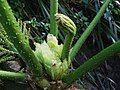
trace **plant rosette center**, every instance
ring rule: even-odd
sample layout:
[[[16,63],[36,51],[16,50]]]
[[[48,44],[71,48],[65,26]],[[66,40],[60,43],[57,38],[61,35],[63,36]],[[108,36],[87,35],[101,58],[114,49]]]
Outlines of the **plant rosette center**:
[[[66,74],[69,67],[69,64],[71,64],[66,61],[68,60],[64,60],[62,63],[60,59],[63,47],[63,44],[58,45],[58,41],[56,37],[51,34],[48,34],[47,37],[47,43],[45,40],[42,44],[36,43],[35,44],[36,48],[34,54],[35,52],[36,57],[38,58],[40,63],[45,67],[45,72],[46,70],[47,74],[51,76],[52,80],[58,80],[62,78],[62,76]]]

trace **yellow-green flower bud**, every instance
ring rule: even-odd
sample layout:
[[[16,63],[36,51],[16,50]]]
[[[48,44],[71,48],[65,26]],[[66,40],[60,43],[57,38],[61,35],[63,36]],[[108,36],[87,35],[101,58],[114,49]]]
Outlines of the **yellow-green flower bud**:
[[[75,35],[76,33],[76,26],[72,20],[68,17],[62,14],[57,14],[55,15],[58,26],[60,28],[63,30],[64,30],[64,32],[68,33],[66,34],[71,34]]]

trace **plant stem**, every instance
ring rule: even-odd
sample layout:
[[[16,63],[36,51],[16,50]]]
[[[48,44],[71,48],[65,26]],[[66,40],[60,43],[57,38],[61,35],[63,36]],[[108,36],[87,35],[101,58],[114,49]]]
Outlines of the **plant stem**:
[[[0,78],[2,79],[15,80],[19,81],[17,80],[21,81],[25,80],[26,76],[24,73],[19,73],[6,71],[1,71],[0,69]]]
[[[3,26],[2,26],[0,22],[0,38],[2,38],[4,42],[3,44],[7,46],[9,49],[10,50],[16,52],[17,52],[14,46],[8,39],[6,34],[5,33]]]
[[[73,21],[68,17],[62,14],[56,14],[56,20],[59,28],[66,33],[66,35],[65,39],[64,44],[61,55],[61,61],[64,61],[62,60],[67,59],[67,61],[70,60],[69,64],[71,61],[69,57],[69,54],[72,42],[73,38],[76,33],[76,27]]]
[[[10,39],[10,40],[13,44],[17,50],[20,55],[29,67],[30,68],[30,72],[31,70],[35,76],[41,76],[42,72],[42,67],[40,63],[39,63],[37,58],[35,56],[32,50],[29,45],[29,42],[25,39],[25,35],[21,32],[19,25],[14,16],[10,7],[7,2],[7,0],[0,0],[0,22],[2,25],[7,34]]]
[[[50,0],[50,33],[57,37],[58,33],[58,28],[55,18],[55,14],[58,13],[58,0]]]
[[[61,56],[61,61],[63,61],[66,57],[68,61],[69,59],[69,53],[71,46],[74,35],[70,34],[67,34],[65,38],[64,44]]]
[[[108,6],[111,0],[106,0],[104,4],[103,4],[101,8],[97,14],[88,27],[82,35],[78,40],[72,49],[72,50],[70,54],[70,55],[71,60],[73,60],[79,50],[85,41],[92,31],[102,16],[104,12]]]
[[[69,85],[70,84],[77,79],[80,78],[88,72],[94,69],[102,63],[109,57],[114,55],[116,53],[120,52],[120,41],[119,41],[115,43],[103,50],[97,54],[87,61],[80,66],[74,71],[63,78],[63,81]]]

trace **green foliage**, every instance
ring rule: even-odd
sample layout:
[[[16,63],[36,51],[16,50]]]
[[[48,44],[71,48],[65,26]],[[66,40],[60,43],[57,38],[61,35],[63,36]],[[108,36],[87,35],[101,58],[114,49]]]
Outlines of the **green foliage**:
[[[2,26],[0,22],[0,45],[4,46],[10,50],[16,52],[16,50],[13,44],[10,42],[8,37],[5,31],[4,32],[4,28]]]
[[[23,33],[21,28],[23,27],[20,27],[18,22],[16,20],[13,14],[11,9],[8,4],[7,1],[0,1],[1,2],[0,5],[0,17],[1,21],[0,21],[9,38],[10,40],[13,44],[17,50],[19,54],[28,65],[36,77],[37,76],[41,76],[42,68],[41,64],[38,61],[29,45],[29,42],[26,34],[26,30],[23,30]],[[24,27],[23,29],[25,29]]]
[[[120,21],[120,16],[119,18],[120,14],[120,5],[119,7],[120,3],[119,1],[114,1],[113,4],[112,12],[113,16],[114,17],[116,21]]]
[[[64,45],[62,51],[61,58],[62,62],[64,59],[68,59],[66,60],[71,62],[69,54],[70,51],[73,38],[76,33],[76,26],[72,20],[68,17],[62,14],[56,14],[56,19],[58,26],[61,30],[62,31],[66,33],[66,36],[64,41]]]
[[[66,62],[66,56],[68,59],[67,60],[70,60],[68,55],[69,55],[69,50],[71,48],[71,42],[73,38],[73,36],[72,37],[70,35],[64,36],[63,32],[60,31],[59,33],[59,36],[62,41],[62,42],[64,41],[64,46],[61,45],[58,45],[58,41],[57,40],[50,39],[45,42],[42,42],[44,40],[44,38],[47,35],[43,36],[43,34],[45,34],[49,32],[49,24],[48,25],[49,13],[49,8],[48,7],[50,3],[43,0],[37,0],[37,1],[31,0],[28,5],[28,1],[20,0],[20,1],[14,0],[11,5],[13,9],[15,10],[14,13],[17,18],[20,18],[26,20],[27,17],[28,21],[25,21],[26,23],[22,22],[22,21],[18,20],[19,25],[18,24],[16,24],[19,27],[19,29],[20,32],[16,34],[21,34],[21,37],[19,37],[13,33],[16,33],[16,32],[11,33],[9,30],[10,34],[6,31],[9,37],[10,37],[9,39],[7,37],[3,37],[4,33],[4,29],[7,30],[9,28],[10,30],[15,29],[10,27],[9,27],[10,25],[7,26],[7,29],[3,23],[4,21],[1,21],[4,28],[3,30],[2,33],[0,32],[0,40],[2,41],[0,42],[2,45],[5,45],[6,44],[8,47],[10,51],[6,52],[6,49],[5,50],[3,50],[5,48],[1,47],[2,49],[0,49],[1,50],[1,53],[0,53],[2,56],[5,56],[1,58],[1,61],[8,60],[12,58],[10,56],[12,55],[7,53],[11,53],[11,51],[13,51],[19,53],[21,55],[28,66],[35,69],[35,66],[38,61],[41,62],[45,69],[45,73],[47,73],[51,77],[52,80],[58,80],[58,79],[61,79],[61,77],[67,73],[68,67],[70,65]],[[80,37],[83,31],[84,31],[86,32],[89,31],[89,33],[86,33],[86,34],[83,33],[82,38],[79,43],[77,44],[77,46],[79,48],[75,49],[76,43],[75,46],[71,49],[71,54],[70,55],[72,60],[76,55],[78,51],[96,25],[107,6],[106,4],[100,16],[100,13],[98,12],[99,8],[101,7],[99,6],[101,3],[96,0],[94,0],[95,3],[95,7],[94,6],[90,6],[93,5],[93,0],[88,1],[88,0],[81,0],[81,1],[66,1],[66,2],[72,2],[72,3],[74,7],[68,5],[64,1],[60,1],[59,8],[61,13],[61,12],[67,15],[67,16],[70,16],[75,23],[78,24],[76,25],[78,28],[77,36],[75,37],[75,39],[78,39],[78,37]],[[97,55],[90,59],[89,61],[82,65],[78,69],[75,70],[76,71],[70,74],[70,77],[69,77],[69,74],[67,76],[63,78],[63,81],[67,82],[67,83],[72,83],[72,81],[74,81],[74,79],[77,79],[79,75],[80,77],[88,71],[95,68],[93,66],[98,66],[105,58],[102,56],[102,54],[107,55],[103,53],[105,50],[107,51],[107,49],[104,49],[104,41],[102,40],[102,34],[105,33],[105,35],[107,36],[107,39],[111,40],[112,42],[116,42],[120,38],[118,36],[118,29],[116,22],[113,23],[111,19],[112,17],[110,12],[110,8],[106,10],[108,12],[104,13],[104,19],[106,19],[106,20],[101,19],[99,22],[97,26],[96,29],[99,29],[93,32],[92,36],[93,36],[93,40],[94,42],[97,42],[98,45],[99,47],[100,51],[101,49],[104,49],[104,51],[97,54]],[[60,27],[67,33],[74,33],[75,34],[74,31],[71,31],[69,32],[69,30],[73,30],[73,27],[76,28],[76,27],[74,27],[73,23],[67,24],[67,22],[64,23],[58,23],[58,25]],[[87,9],[93,12],[91,13],[87,17],[86,12],[84,12],[84,10],[80,10],[78,8],[74,8],[75,6],[74,6],[74,2],[76,3],[76,2],[80,4],[82,3],[83,4],[83,2],[86,10],[86,7],[88,7],[89,9]],[[36,49],[35,49],[35,57],[34,57],[34,53],[32,53],[32,50],[30,49],[28,44],[29,42],[29,35],[31,40],[31,36],[33,40],[33,42],[39,42],[39,43],[35,43]],[[54,15],[56,12],[53,14],[53,22],[54,22],[52,26],[54,28],[54,30],[50,28],[50,32],[56,35],[56,30],[57,30],[55,25],[56,25],[55,16]],[[14,41],[18,39],[19,42],[22,47],[28,48],[28,51],[21,53],[21,51],[20,51],[21,47],[20,48],[18,42]],[[112,14],[119,15],[119,7],[117,7],[117,10],[115,6],[112,11]],[[90,24],[90,26],[87,25],[90,23],[90,20],[89,19],[93,18],[93,16],[95,15],[95,13],[98,13],[98,18],[96,19],[96,16],[93,21],[95,21],[94,23],[93,22]],[[27,55],[25,56],[24,54],[28,53],[29,51],[31,52],[31,56],[33,60],[35,58],[35,60],[33,61],[29,58],[29,60],[27,58],[29,55]],[[26,23],[32,27],[31,30],[28,30],[26,29]],[[94,59],[94,57],[97,57],[96,60],[99,62],[99,64],[95,64]],[[18,38],[13,40],[11,38],[10,34]],[[33,74],[36,73],[37,75],[40,74],[35,72],[37,70],[37,71],[40,71],[37,69],[35,71],[33,70]],[[111,52],[109,52],[107,53],[108,56],[105,57],[108,57],[111,56]],[[113,44],[114,47],[116,47],[115,45],[118,45],[117,48],[119,48],[119,43],[116,44]],[[112,53],[114,54],[114,53],[118,52],[116,50],[119,50],[119,49],[115,49],[115,51],[113,52]],[[43,79],[43,81],[47,81],[47,87],[49,83],[46,79],[45,80]],[[27,42],[22,44],[20,40],[22,40],[23,39],[23,42]],[[117,29],[113,29],[113,26],[117,27]],[[64,47],[69,46],[67,49],[64,49]],[[109,3],[110,0],[105,1],[107,2],[107,4]],[[91,76],[93,81],[93,83],[95,79]],[[40,82],[41,85],[43,85],[44,88],[44,83],[42,83]],[[16,10],[15,9],[17,6],[20,6]],[[7,20],[5,18],[8,18],[8,17],[4,17],[4,20]],[[59,20],[62,20],[61,17],[59,17]],[[76,53],[73,56],[71,56],[73,53]],[[34,8],[30,7],[32,4]],[[30,35],[31,32],[33,34],[33,36]],[[27,49],[22,48],[23,51]],[[44,19],[45,18],[45,20],[41,21],[41,19]],[[87,30],[85,31],[85,29],[88,26]],[[72,24],[73,26],[72,28],[70,24]],[[32,63],[29,63],[29,60],[31,61]],[[34,64],[33,68],[31,65]],[[11,21],[10,24],[12,24],[14,26]],[[86,69],[86,65],[87,67],[90,67]],[[39,8],[36,10],[36,7]],[[12,50],[10,50],[11,47],[12,47]],[[16,30],[18,30],[18,28],[16,28]],[[64,37],[65,37],[65,41],[64,41]],[[17,48],[17,44],[19,48]],[[46,74],[45,74],[45,78],[46,78]],[[76,77],[73,79],[74,76]],[[61,4],[64,3],[64,5]],[[17,23],[16,20],[15,23]],[[104,24],[104,21],[105,21],[105,24]],[[62,56],[61,53],[63,53]],[[102,57],[99,57],[99,56],[102,56]],[[35,64],[35,61],[37,61]],[[60,68],[62,68],[61,71]],[[38,82],[39,82],[39,79],[38,79]],[[100,85],[103,85],[100,83]],[[13,43],[12,45],[11,42]],[[35,2],[34,4],[33,2]],[[75,4],[76,6],[77,4]],[[40,11],[42,11],[42,13]],[[85,17],[84,15],[86,15]],[[0,18],[2,20],[2,18]],[[67,19],[65,19],[66,21]],[[11,40],[11,42],[9,40]],[[15,43],[17,43],[16,45]],[[41,43],[40,45],[39,43]],[[24,46],[23,44],[25,44]],[[28,46],[26,47],[26,45]],[[110,50],[112,49],[110,48]],[[19,51],[17,52],[17,50]],[[38,58],[36,59],[36,57]],[[61,57],[63,58],[61,59]],[[65,73],[63,73],[64,71]],[[42,79],[40,79],[42,81]],[[36,15],[37,12],[37,15]],[[9,23],[6,23],[9,24]],[[100,27],[103,26],[103,27]],[[68,31],[65,31],[68,30]],[[89,40],[92,41],[92,40]],[[33,55],[33,58],[32,55]],[[37,65],[39,66],[38,64]],[[90,73],[89,76],[90,76]],[[48,76],[47,79],[48,79]],[[104,88],[104,87],[101,87]]]
[[[58,0],[50,0],[50,33],[57,37],[58,35],[58,28],[55,18],[55,14],[58,13]]]
[[[1,46],[0,47],[0,63],[4,62],[8,60],[12,60],[16,58],[13,56],[17,53],[10,51],[6,49]]]

